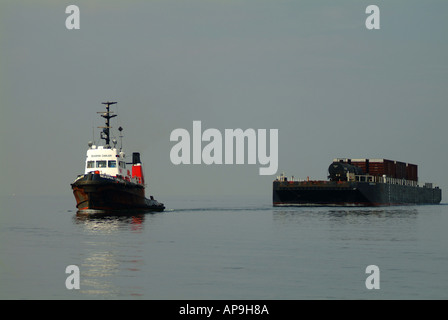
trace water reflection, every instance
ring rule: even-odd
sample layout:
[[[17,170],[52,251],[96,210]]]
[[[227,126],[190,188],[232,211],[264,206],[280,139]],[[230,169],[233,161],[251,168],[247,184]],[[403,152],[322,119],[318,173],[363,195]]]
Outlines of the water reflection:
[[[292,207],[273,211],[275,221],[276,220],[281,220],[289,222],[298,222],[308,218],[323,220],[336,220],[341,221],[353,219],[366,219],[389,218],[416,218],[418,214],[418,209],[415,207],[384,207],[378,208],[374,207],[356,208],[346,208],[342,207],[338,208],[328,207],[315,207],[311,208],[299,207]]]
[[[401,208],[403,207],[397,208],[393,207],[391,208],[375,208],[353,209],[338,209],[334,210],[334,209],[328,211],[328,215],[336,217],[346,217],[355,216],[361,217],[365,216],[382,218],[389,217],[394,217],[396,218],[406,216],[404,217],[414,216],[418,214],[418,210],[414,207],[407,207]]]
[[[92,231],[113,232],[119,230],[126,229],[130,226],[131,231],[142,231],[144,224],[145,218],[145,214],[140,214],[130,215],[126,214],[120,215],[110,213],[96,214],[95,215],[82,213],[78,212],[73,218],[74,223],[79,225],[83,225],[87,230]]]
[[[119,264],[114,253],[110,251],[93,251],[88,254],[81,265],[81,293],[89,295],[114,296],[118,294],[119,290],[112,280],[119,270]]]
[[[334,208],[323,207],[317,208],[306,208],[284,209],[274,211],[274,220],[285,229],[294,228],[311,239],[322,239],[334,241],[335,245],[339,243],[345,248],[367,243],[376,244],[386,241],[399,241],[415,242],[417,238],[417,231],[419,211],[417,207],[410,207],[390,207],[342,208],[344,207]]]
[[[142,238],[145,222],[154,218],[156,214],[135,213],[119,214],[108,212],[101,212],[101,214],[87,214],[79,212],[71,218],[74,224],[80,226],[82,234],[79,251],[81,278],[81,287],[79,291],[84,297],[99,298],[115,298],[138,297],[143,295],[144,289],[139,285],[139,281],[145,269],[145,260],[141,249],[147,239]],[[121,282],[125,281],[125,287]]]

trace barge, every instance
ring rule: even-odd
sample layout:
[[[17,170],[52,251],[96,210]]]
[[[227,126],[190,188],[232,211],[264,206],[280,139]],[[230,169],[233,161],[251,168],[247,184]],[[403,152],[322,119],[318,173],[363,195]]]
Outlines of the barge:
[[[273,183],[273,206],[380,206],[403,205],[438,204],[441,202],[442,192],[440,188],[430,183],[418,184],[418,165],[385,159],[357,159],[335,158],[328,168],[328,180],[310,180],[298,181],[290,179],[283,175],[279,176]]]

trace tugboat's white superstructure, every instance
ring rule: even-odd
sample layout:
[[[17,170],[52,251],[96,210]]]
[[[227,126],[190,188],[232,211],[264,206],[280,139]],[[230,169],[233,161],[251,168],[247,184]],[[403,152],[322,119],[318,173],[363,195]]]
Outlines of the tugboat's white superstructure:
[[[79,175],[71,185],[77,202],[77,207],[80,211],[93,209],[94,210],[126,210],[139,209],[151,211],[163,211],[165,207],[151,196],[149,200],[145,196],[145,182],[139,153],[133,153],[132,158],[132,167],[128,170],[124,151],[116,149],[116,139],[112,140],[114,147],[110,147],[110,119],[116,116],[109,110],[110,106],[117,102],[105,102],[106,108],[106,112],[100,112],[102,117],[106,119],[106,125],[101,133],[101,138],[105,140],[105,146],[96,146],[90,141],[85,164],[85,170],[83,175]],[[121,133],[122,129],[120,126],[119,130]]]
[[[141,181],[138,179],[132,179],[132,176],[130,170],[126,168],[126,164],[125,155],[123,151],[119,151],[115,148],[105,148],[102,146],[97,146],[89,143],[89,148],[87,152],[87,156],[85,166],[85,174],[92,172],[99,171],[99,173],[111,176],[120,176],[124,178],[129,181],[133,180],[137,183]]]

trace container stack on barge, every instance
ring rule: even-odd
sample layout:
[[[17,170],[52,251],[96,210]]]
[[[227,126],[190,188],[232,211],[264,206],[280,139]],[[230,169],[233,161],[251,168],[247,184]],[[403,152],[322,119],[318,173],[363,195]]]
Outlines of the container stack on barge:
[[[166,208],[163,203],[160,203],[151,196],[149,200],[145,196],[145,190],[146,186],[144,178],[142,164],[140,160],[140,153],[136,152],[132,153],[132,163],[127,163],[125,153],[120,149],[115,148],[117,143],[116,139],[111,139],[110,127],[110,119],[117,116],[114,112],[110,111],[110,105],[116,104],[116,102],[103,102],[106,106],[106,111],[100,112],[101,117],[105,118],[106,122],[101,133],[101,139],[105,140],[104,146],[96,146],[93,142],[89,142],[89,148],[87,151],[84,174],[78,175],[71,185],[77,203],[76,205],[80,213],[86,213],[98,211],[115,212],[122,212],[131,210],[156,211],[162,211]],[[121,133],[122,127],[117,128]]]
[[[338,158],[333,160],[328,169],[328,181],[314,180],[299,181],[289,180],[283,175],[277,178],[273,183],[273,206],[378,206],[401,205],[434,204],[439,204],[441,200],[441,189],[431,183],[419,184],[418,179],[418,165],[384,159],[354,159]]]

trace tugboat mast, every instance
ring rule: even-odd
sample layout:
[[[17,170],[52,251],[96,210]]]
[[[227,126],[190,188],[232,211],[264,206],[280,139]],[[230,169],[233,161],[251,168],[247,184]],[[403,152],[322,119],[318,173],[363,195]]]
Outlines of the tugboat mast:
[[[106,112],[98,112],[96,113],[101,113],[101,117],[105,118],[106,120],[106,126],[104,127],[98,127],[103,129],[101,136],[101,139],[105,139],[107,149],[110,145],[110,119],[117,116],[116,114],[111,114],[114,113],[109,111],[110,105],[116,104],[118,102],[111,102],[107,101],[109,102],[102,102],[102,104],[106,105]]]

